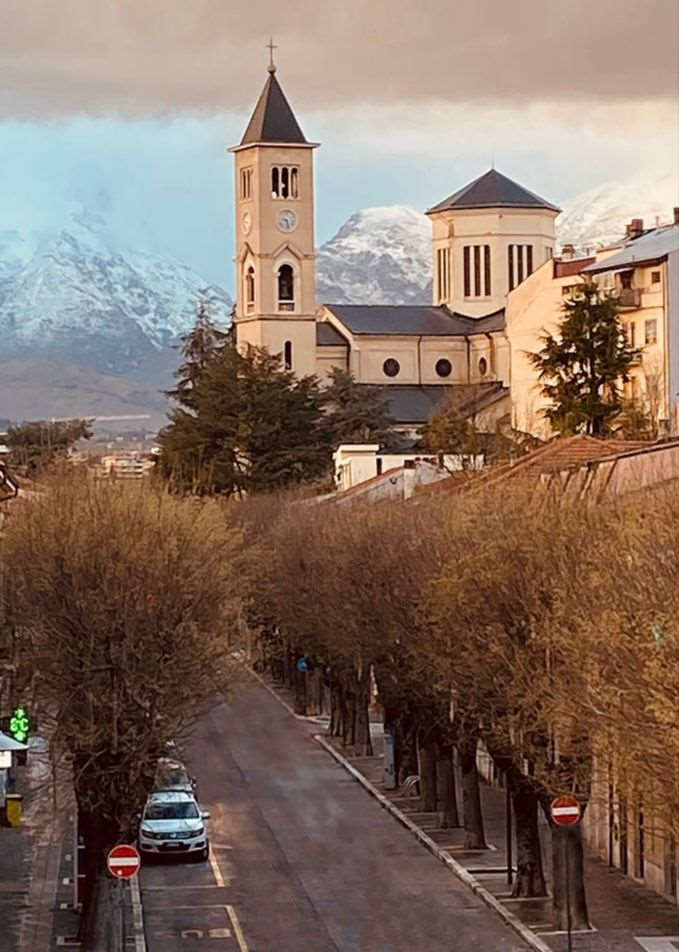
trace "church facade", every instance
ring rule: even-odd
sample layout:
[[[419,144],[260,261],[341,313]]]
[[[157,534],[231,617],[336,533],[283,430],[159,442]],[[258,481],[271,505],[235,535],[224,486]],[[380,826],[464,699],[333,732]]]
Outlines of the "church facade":
[[[315,294],[314,183],[313,153],[318,144],[306,140],[277,79],[273,65],[240,144],[234,147],[236,183],[236,340],[239,345],[262,346],[281,356],[285,367],[300,375],[315,374],[324,380],[334,366],[350,371],[358,383],[384,386],[394,420],[406,431],[422,425],[448,394],[456,393],[463,411],[494,422],[509,413],[510,354],[505,321],[506,296],[554,254],[555,238],[554,221],[560,209],[492,169],[426,211],[432,222],[433,298],[431,305],[416,306],[317,304]]]

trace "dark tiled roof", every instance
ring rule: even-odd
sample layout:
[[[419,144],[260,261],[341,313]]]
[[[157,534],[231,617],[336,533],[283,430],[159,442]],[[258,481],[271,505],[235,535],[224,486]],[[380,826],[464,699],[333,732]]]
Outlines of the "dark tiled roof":
[[[446,399],[455,396],[458,411],[464,415],[470,415],[506,396],[509,391],[499,382],[491,382],[486,384],[472,385],[398,385],[394,384],[378,385],[358,385],[374,387],[379,386],[385,396],[390,416],[398,424],[424,424],[436,411]]]
[[[334,326],[327,322],[317,322],[316,327],[316,342],[317,346],[348,346],[348,341]]]
[[[504,207],[525,208],[543,208],[559,212],[559,208],[524,188],[495,169],[491,170],[429,209],[427,213],[449,209],[462,209]]]
[[[553,259],[553,277],[556,278],[577,275],[581,273],[583,269],[596,260],[592,257],[585,257],[576,259]]]
[[[486,333],[503,330],[505,326],[505,314],[504,308],[480,318],[474,318],[449,311],[446,307],[407,305],[339,305],[330,304],[325,305],[354,335],[425,336],[467,336],[477,333]]]
[[[305,143],[307,142],[277,79],[274,72],[270,72],[266,83],[241,141],[241,145],[258,142],[278,142]]]

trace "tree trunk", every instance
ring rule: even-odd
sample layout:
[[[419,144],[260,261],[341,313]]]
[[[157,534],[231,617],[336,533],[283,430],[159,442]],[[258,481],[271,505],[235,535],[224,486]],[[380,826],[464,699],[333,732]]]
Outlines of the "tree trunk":
[[[355,714],[356,719],[355,738],[355,751],[357,756],[373,756],[373,749],[371,740],[369,719],[370,685],[369,677],[364,677],[358,684]]]
[[[458,750],[462,774],[463,798],[463,822],[465,833],[464,845],[466,849],[487,849],[484,827],[478,774],[476,762],[477,738],[465,740],[458,745]]]
[[[397,760],[398,766],[397,781],[399,785],[409,776],[417,775],[419,770],[417,751],[417,731],[409,712],[404,712],[398,717],[396,739]]]
[[[342,740],[343,746],[351,752],[355,744],[356,734],[356,696],[353,689],[343,689],[344,705]]]
[[[548,895],[544,877],[538,823],[538,798],[534,791],[530,790],[527,784],[519,782],[512,788],[512,800],[515,820],[517,855],[517,874],[512,893],[512,897],[539,897]]]
[[[338,737],[342,736],[343,730],[343,694],[341,684],[336,680],[332,678],[330,689],[331,709],[330,732],[331,736]]]
[[[438,744],[436,767],[437,791],[438,827],[445,829],[460,827],[457,803],[455,776],[453,764],[453,749],[452,744]]]
[[[432,739],[429,738],[419,746],[420,760],[420,784],[423,812],[436,812],[437,806],[437,785],[436,756],[435,745]]]
[[[560,827],[552,823],[551,828],[552,841],[553,907],[554,927],[558,930],[567,930],[570,906],[570,929],[575,930],[590,929],[584,881],[584,860],[581,824],[569,827]]]

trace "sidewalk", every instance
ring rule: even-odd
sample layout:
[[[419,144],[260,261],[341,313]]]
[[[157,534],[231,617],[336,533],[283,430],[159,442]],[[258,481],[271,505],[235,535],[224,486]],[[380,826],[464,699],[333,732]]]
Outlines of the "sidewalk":
[[[375,755],[369,758],[347,757],[348,762],[375,788],[424,832],[446,853],[473,875],[475,879],[555,952],[567,952],[567,936],[563,933],[553,933],[551,925],[551,900],[513,900],[507,880],[507,858],[505,842],[505,791],[482,784],[481,791],[486,837],[490,849],[480,852],[463,850],[464,833],[462,829],[437,830],[435,813],[422,813],[419,798],[404,797],[401,790],[385,790],[383,782],[383,734],[381,724],[370,722]],[[679,909],[661,897],[608,866],[591,851],[586,849],[585,878],[592,932],[573,934],[572,948],[577,952],[679,952]],[[551,858],[549,826],[542,816],[541,834],[545,874],[551,890]],[[282,701],[292,704],[290,692],[276,684],[276,693]],[[325,734],[324,739],[343,755],[342,746]],[[459,807],[461,816],[461,783],[458,778]]]
[[[72,893],[64,882],[70,874],[64,840],[68,811],[65,804],[59,804],[55,812],[46,789],[46,754],[29,754],[29,767],[20,768],[17,788],[24,796],[24,816],[19,828],[0,827],[0,952],[41,952],[56,948],[56,935],[73,935],[77,928],[77,915],[71,910],[59,909],[59,902],[72,903]]]

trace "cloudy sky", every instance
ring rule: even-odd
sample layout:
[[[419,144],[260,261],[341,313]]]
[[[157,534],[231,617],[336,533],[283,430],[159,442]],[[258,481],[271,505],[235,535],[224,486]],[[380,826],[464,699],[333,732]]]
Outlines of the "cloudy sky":
[[[251,0],[53,0],[3,0],[3,28],[0,34],[0,227],[39,227],[60,221],[75,200],[104,209],[125,241],[178,256],[212,280],[231,287],[232,169],[227,147],[237,142],[266,77],[268,35],[273,32],[280,80],[308,138],[324,144],[317,152],[317,226],[319,242],[329,237],[351,212],[366,205],[405,204],[424,209],[487,169],[491,164],[558,204],[604,182],[667,175],[679,166],[679,2],[672,0],[390,0],[328,2]]]

